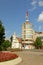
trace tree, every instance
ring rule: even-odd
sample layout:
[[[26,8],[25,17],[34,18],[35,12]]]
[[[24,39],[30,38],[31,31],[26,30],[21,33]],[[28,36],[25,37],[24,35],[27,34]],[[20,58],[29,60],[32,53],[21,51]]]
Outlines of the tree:
[[[1,21],[0,22],[0,45],[4,42],[5,38],[5,30],[3,25]]]
[[[5,38],[5,30],[3,25],[0,19],[0,52],[2,49],[2,43],[4,42]]]
[[[3,44],[2,45],[4,50],[7,50],[7,48],[11,47],[11,42],[9,40],[5,40]]]
[[[42,42],[40,37],[37,37],[35,43],[34,44],[37,49],[41,48],[42,46]]]
[[[12,43],[13,37],[12,35],[10,38],[11,43]]]

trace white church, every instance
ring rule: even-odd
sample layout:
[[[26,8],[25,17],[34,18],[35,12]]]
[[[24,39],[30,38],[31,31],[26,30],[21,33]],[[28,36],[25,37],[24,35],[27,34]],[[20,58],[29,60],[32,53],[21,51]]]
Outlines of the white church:
[[[14,33],[12,37],[13,38],[12,43],[12,48],[20,48],[21,50],[21,40],[18,38],[17,37],[15,33]]]

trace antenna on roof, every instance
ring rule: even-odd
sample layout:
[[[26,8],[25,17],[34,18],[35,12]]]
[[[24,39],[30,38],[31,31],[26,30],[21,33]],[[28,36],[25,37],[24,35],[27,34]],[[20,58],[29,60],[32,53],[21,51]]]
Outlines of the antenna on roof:
[[[26,21],[30,21],[28,19],[28,11],[26,11]]]

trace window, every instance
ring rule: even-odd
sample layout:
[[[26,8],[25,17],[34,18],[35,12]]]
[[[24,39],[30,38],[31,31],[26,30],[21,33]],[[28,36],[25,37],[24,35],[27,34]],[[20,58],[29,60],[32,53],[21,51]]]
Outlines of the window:
[[[26,25],[26,28],[32,28],[32,26],[30,25]]]
[[[31,38],[33,36],[31,35],[26,35],[26,38]]]

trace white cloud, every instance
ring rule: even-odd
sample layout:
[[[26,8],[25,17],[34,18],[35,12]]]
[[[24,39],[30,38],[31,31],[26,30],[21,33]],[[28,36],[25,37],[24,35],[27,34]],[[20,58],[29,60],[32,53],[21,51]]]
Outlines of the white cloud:
[[[36,9],[36,7],[32,7],[34,8],[29,9],[29,11],[32,11]]]
[[[38,2],[39,6],[43,6],[43,1],[40,1]]]
[[[32,8],[29,9],[29,11],[32,11],[36,9],[37,8],[39,7],[37,6],[43,6],[43,1],[41,0],[31,0],[33,1],[29,4],[31,4]]]
[[[37,2],[33,0],[31,4],[32,6],[36,5]]]
[[[32,11],[36,9],[36,5],[37,1],[33,0],[31,3],[32,8],[28,10],[31,11]]]
[[[43,22],[43,12],[42,12],[39,14],[38,21]]]

